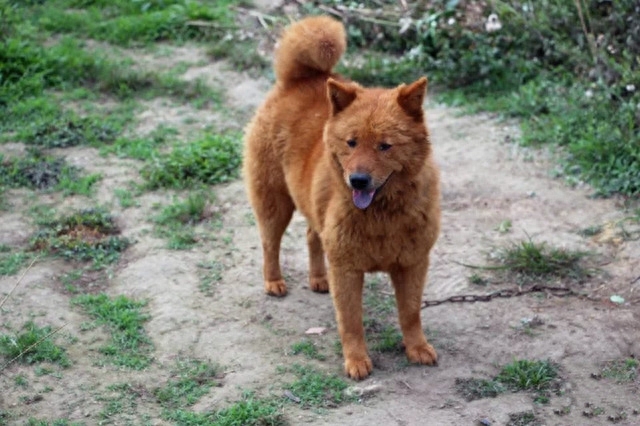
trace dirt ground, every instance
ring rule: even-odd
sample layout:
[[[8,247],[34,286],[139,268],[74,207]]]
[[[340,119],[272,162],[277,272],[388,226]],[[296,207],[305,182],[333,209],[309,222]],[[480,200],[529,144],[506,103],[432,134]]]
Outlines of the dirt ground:
[[[592,190],[583,184],[571,188],[565,181],[552,177],[555,166],[551,152],[523,148],[512,142],[518,139],[518,125],[484,114],[470,116],[438,104],[430,97],[426,106],[435,154],[442,172],[443,229],[433,255],[425,299],[438,299],[458,294],[481,294],[494,289],[470,284],[468,277],[474,272],[459,263],[486,264],[488,254],[508,243],[529,238],[558,247],[590,251],[602,272],[580,287],[591,296],[590,300],[537,294],[482,303],[450,303],[423,309],[423,321],[441,358],[437,367],[404,366],[402,353],[377,358],[373,375],[357,386],[379,385],[379,391],[360,402],[321,411],[299,409],[295,404],[286,405],[285,414],[290,424],[343,425],[437,425],[508,424],[510,414],[530,410],[545,425],[640,424],[640,382],[618,383],[609,379],[593,379],[607,361],[640,356],[640,242],[620,239],[613,224],[626,215],[617,199],[591,199]],[[139,206],[122,209],[115,200],[114,189],[139,180],[137,161],[100,156],[94,148],[75,148],[55,152],[71,162],[103,175],[94,200],[39,193],[38,202],[69,208],[99,204],[110,205],[125,236],[135,241],[103,286],[105,293],[147,300],[150,318],[145,328],[154,344],[154,364],[140,373],[96,363],[99,348],[107,337],[103,329],[84,330],[87,317],[70,303],[71,297],[59,283],[59,277],[73,267],[60,260],[40,260],[30,269],[0,311],[2,324],[21,324],[32,316],[37,323],[66,326],[60,333],[74,365],[57,376],[35,376],[32,369],[13,363],[0,375],[0,407],[13,413],[9,424],[24,424],[30,416],[98,424],[109,384],[126,382],[149,388],[166,379],[177,357],[209,359],[224,367],[224,379],[191,409],[208,412],[238,399],[246,388],[262,394],[282,393],[277,386],[283,377],[277,367],[301,361],[288,355],[290,346],[304,338],[307,328],[321,326],[329,329],[323,336],[311,336],[328,359],[313,362],[326,371],[341,373],[343,359],[333,351],[337,335],[330,296],[313,293],[307,287],[307,261],[304,218],[295,215],[283,242],[282,260],[291,292],[282,300],[264,295],[262,289],[260,240],[241,181],[213,188],[222,214],[222,227],[217,236],[188,251],[172,251],[149,231],[153,204],[171,202],[174,192],[159,191],[139,196]],[[549,359],[561,367],[561,391],[546,404],[536,404],[529,393],[513,393],[467,402],[455,390],[455,378],[491,378],[513,359]],[[268,91],[269,81],[229,71],[223,64],[203,64],[202,55],[181,52],[193,64],[184,78],[206,75],[212,81],[225,80],[228,105],[239,113],[235,126],[239,127]],[[140,129],[152,129],[163,121],[188,132],[191,127],[226,121],[223,117],[161,100],[151,101],[140,115]],[[34,229],[26,211],[32,200],[25,191],[13,190],[8,193],[11,210],[0,212],[0,244],[22,246]],[[199,265],[216,261],[223,266],[222,278],[206,297],[200,289],[203,270]],[[152,424],[167,424],[142,397],[137,414],[148,415]],[[9,293],[19,276],[0,277],[0,297]],[[523,333],[522,322],[537,316],[543,323],[532,333]],[[580,236],[580,229],[602,224],[605,231],[593,237]],[[27,389],[15,387],[14,377],[26,373],[30,384]],[[21,144],[7,144],[0,147],[6,155],[21,151]],[[51,389],[35,402],[24,398],[46,387]],[[585,418],[587,407],[602,407],[604,414]],[[508,219],[512,224],[510,232],[500,232],[499,225]],[[613,295],[623,296],[626,303],[616,305],[608,300]],[[166,59],[148,55],[147,66]],[[138,424],[125,416],[113,424]]]

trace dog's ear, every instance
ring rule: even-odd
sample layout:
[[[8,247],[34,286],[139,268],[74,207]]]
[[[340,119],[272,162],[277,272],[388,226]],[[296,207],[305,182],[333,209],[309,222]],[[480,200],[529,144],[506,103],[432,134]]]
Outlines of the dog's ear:
[[[426,77],[423,77],[409,85],[400,85],[398,89],[398,103],[408,115],[418,120],[423,120],[423,110],[422,106],[424,101],[424,97],[426,93],[427,83]]]
[[[332,108],[332,115],[336,115],[350,105],[356,97],[356,91],[357,89],[354,85],[341,83],[331,78],[329,78],[327,82],[327,92]]]

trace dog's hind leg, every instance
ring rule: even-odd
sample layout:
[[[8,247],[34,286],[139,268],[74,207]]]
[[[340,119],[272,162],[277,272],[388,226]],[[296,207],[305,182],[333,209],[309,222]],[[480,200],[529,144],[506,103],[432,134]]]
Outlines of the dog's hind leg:
[[[280,263],[280,249],[282,237],[292,217],[295,207],[293,202],[288,194],[284,193],[264,193],[254,199],[254,209],[259,227],[261,236],[263,252],[263,272],[265,292],[270,295],[277,296],[284,296],[287,292],[287,288],[281,272]]]
[[[420,265],[409,267],[399,267],[390,273],[395,292],[398,309],[399,320],[402,331],[406,355],[410,362],[431,365],[437,363],[437,354],[435,350],[428,342],[422,329],[420,316],[423,290],[428,267],[428,261]]]
[[[325,293],[329,291],[329,287],[327,279],[323,247],[319,235],[310,227],[307,228],[307,240],[309,252],[309,258],[310,270],[309,277],[311,290],[318,292]]]

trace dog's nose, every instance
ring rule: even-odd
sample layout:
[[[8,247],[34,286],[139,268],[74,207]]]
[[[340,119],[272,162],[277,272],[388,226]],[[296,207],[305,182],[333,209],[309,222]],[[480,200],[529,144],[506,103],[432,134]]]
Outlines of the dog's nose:
[[[371,175],[364,173],[354,173],[349,176],[349,181],[352,188],[358,190],[363,190],[369,187],[371,183]]]

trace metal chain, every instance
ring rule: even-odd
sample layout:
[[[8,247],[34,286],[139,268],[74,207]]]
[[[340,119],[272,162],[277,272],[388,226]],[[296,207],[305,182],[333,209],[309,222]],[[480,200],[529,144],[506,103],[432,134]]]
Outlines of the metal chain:
[[[446,303],[462,303],[487,302],[497,298],[510,298],[538,292],[544,292],[552,294],[559,297],[570,296],[575,296],[590,299],[586,294],[577,292],[569,288],[537,284],[524,289],[520,288],[499,290],[494,292],[481,295],[476,294],[456,295],[444,299],[434,300],[425,300],[422,302],[421,309],[439,305]]]

